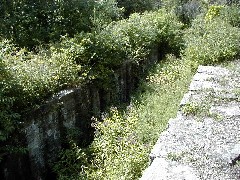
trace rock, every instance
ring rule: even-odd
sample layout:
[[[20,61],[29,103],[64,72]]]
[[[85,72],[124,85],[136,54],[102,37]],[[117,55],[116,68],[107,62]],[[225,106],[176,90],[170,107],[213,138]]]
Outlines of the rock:
[[[220,106],[215,106],[211,107],[210,112],[211,113],[219,114],[224,116],[231,117],[236,116],[240,116],[240,103],[237,104],[229,105],[230,104],[226,105],[227,104]]]
[[[235,93],[236,90],[239,90],[239,83],[240,76],[239,71],[226,69],[221,67],[203,66],[199,66],[197,73],[193,78],[192,82],[189,88],[189,92],[185,94],[180,104],[180,110],[177,114],[176,118],[170,120],[168,124],[168,128],[162,133],[152,150],[150,155],[151,163],[149,167],[144,171],[141,180],[173,180],[190,179],[213,180],[217,179],[228,180],[238,180],[240,177],[240,165],[236,162],[240,160],[240,135],[239,131],[240,127],[240,104],[239,100],[240,93]],[[195,113],[186,115],[183,111],[184,106],[193,104],[198,106]],[[240,62],[238,59],[237,64],[236,68],[240,68]]]
[[[162,180],[170,179],[173,180],[200,180],[196,173],[191,167],[184,165],[181,164],[177,162],[171,161],[169,161],[164,158],[156,158],[153,162],[149,169],[147,169],[142,178],[139,179],[142,180],[155,180],[153,179]]]

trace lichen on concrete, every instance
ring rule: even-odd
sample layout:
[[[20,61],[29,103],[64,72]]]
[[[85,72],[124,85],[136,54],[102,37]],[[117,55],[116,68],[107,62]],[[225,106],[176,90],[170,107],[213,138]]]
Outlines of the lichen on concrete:
[[[240,93],[238,93],[240,88],[240,60],[232,62],[235,64],[233,68],[206,66],[199,66],[196,75],[194,76],[189,88],[189,92],[185,94],[180,104],[180,109],[176,118],[170,120],[167,129],[160,136],[157,142],[153,148],[150,155],[151,163],[149,167],[144,171],[141,180],[193,180],[197,179],[202,180],[214,180],[218,179],[225,180],[236,180],[240,179],[240,166],[238,162],[240,159],[240,135],[239,131],[240,127]],[[192,113],[194,106],[189,108],[189,113],[183,112],[184,107],[192,104],[199,106],[194,110],[201,111]],[[221,117],[220,120],[215,117]]]

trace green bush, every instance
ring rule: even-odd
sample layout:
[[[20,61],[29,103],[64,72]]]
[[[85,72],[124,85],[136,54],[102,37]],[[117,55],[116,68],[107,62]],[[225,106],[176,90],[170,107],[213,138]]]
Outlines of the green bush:
[[[13,112],[12,107],[15,99],[13,98],[15,97],[7,96],[7,95],[12,87],[11,78],[7,70],[6,71],[6,66],[0,56],[0,68],[1,72],[0,77],[0,110],[1,108],[0,115],[0,142],[6,140],[11,132],[14,130],[14,122],[18,117],[19,119],[19,114]],[[1,154],[0,157],[1,159]]]
[[[220,13],[224,8],[224,6],[220,5],[213,5],[211,6],[210,6],[205,16],[205,20],[207,21],[211,21],[213,19],[217,17],[219,17]]]
[[[220,12],[220,18],[224,19],[228,22],[233,26],[236,27],[240,27],[240,4],[233,4],[235,5],[228,6],[224,6]]]
[[[86,179],[90,180],[119,179],[135,179],[139,178],[148,161],[147,153],[149,147],[142,144],[136,132],[138,120],[133,110],[124,115],[115,108],[112,108],[109,114],[104,117],[102,122],[96,121],[94,126],[96,129],[95,138],[89,149],[83,150],[75,145],[69,150],[65,150],[61,155],[61,160],[55,164],[54,169],[57,173],[60,179]]]
[[[19,119],[20,115],[30,107],[31,109],[35,106],[43,102],[46,98],[62,89],[79,85],[81,79],[78,76],[78,72],[82,69],[72,61],[63,53],[52,50],[51,55],[43,54],[36,55],[24,49],[16,48],[7,41],[3,40],[0,44],[0,67],[1,71],[0,78],[0,106],[1,110],[0,115],[0,140],[2,141],[6,140],[8,136],[23,119]]]
[[[19,51],[8,54],[3,57],[3,61],[5,64],[9,74],[11,81],[13,85],[10,89],[11,93],[11,96],[16,96],[16,101],[25,106],[33,105],[40,100],[40,101],[51,94],[69,86],[74,86],[79,82],[78,80],[77,73],[80,67],[75,64],[63,53],[56,52],[52,52],[51,56],[45,55],[35,55],[23,49],[19,50]]]
[[[124,116],[120,114],[118,110],[112,109],[107,117],[103,119],[102,123],[97,122],[96,126],[96,132],[94,141],[91,146],[94,153],[93,163],[95,171],[90,174],[90,179],[137,179],[141,174],[148,160],[146,153],[148,151],[148,147],[141,143],[141,142],[136,131],[137,127],[138,120],[134,112],[129,109],[129,113]]]
[[[57,163],[53,164],[53,170],[57,173],[58,177],[58,179],[63,180],[85,180],[89,179],[87,176],[87,171],[89,171],[90,164],[89,157],[90,155],[85,152],[86,151],[77,146],[75,142],[74,141],[70,141],[70,149],[65,149],[60,152],[59,157],[61,157],[59,161]]]
[[[136,64],[145,59],[149,54],[153,47],[159,46],[159,51],[163,53],[170,51],[178,53],[182,44],[181,30],[182,24],[178,22],[174,15],[163,10],[155,12],[145,13],[141,15],[137,14],[133,14],[127,19],[111,23],[108,26],[98,33],[94,34],[89,34],[85,36],[79,35],[72,39],[67,39],[63,42],[63,46],[71,57],[76,60],[76,62],[82,66],[88,66],[91,71],[92,76],[99,77],[106,77],[107,72],[114,70],[127,61],[134,61]]]
[[[182,61],[171,55],[167,59],[152,70],[147,79],[138,90],[142,93],[136,95],[130,106],[128,106],[124,113],[116,108],[111,108],[109,113],[103,114],[100,122],[95,119],[93,126],[96,128],[94,141],[88,148],[84,149],[74,146],[70,149],[64,151],[61,155],[60,161],[55,164],[54,168],[60,179],[85,179],[89,180],[128,179],[137,179],[141,176],[142,172],[148,165],[148,156],[160,133],[166,128],[169,118],[174,117],[178,109],[179,103],[183,95],[187,90],[191,77],[191,73],[189,67]]]
[[[131,15],[129,14],[136,13],[143,13],[145,11],[149,11],[154,9],[154,2],[155,4],[156,0],[117,0],[118,4],[119,7],[123,7],[124,9],[124,13],[125,17],[129,17]]]
[[[239,50],[240,32],[239,28],[234,27],[230,24],[220,18],[216,17],[210,20],[207,20],[203,17],[199,17],[193,22],[192,27],[187,30],[185,36],[186,48],[183,52],[183,57],[194,65],[203,64],[211,64],[226,60],[231,60],[239,54]]]
[[[132,14],[129,18],[117,22],[113,22],[103,28],[97,29],[92,33],[80,33],[73,38],[65,36],[61,42],[50,46],[48,50],[39,49],[37,54],[30,52],[26,49],[17,47],[7,41],[2,40],[0,44],[1,70],[1,87],[0,92],[1,100],[0,105],[2,109],[0,114],[1,120],[0,128],[1,132],[1,139],[5,140],[12,131],[18,122],[25,121],[18,116],[32,108],[33,108],[55,93],[62,89],[78,86],[87,78],[91,80],[96,78],[105,80],[111,76],[108,75],[128,61],[132,61],[137,64],[144,60],[146,60],[152,49],[158,47],[160,52],[165,53],[169,51],[178,53],[182,45],[182,25],[173,13],[168,13],[164,10],[158,10],[160,11],[141,14]],[[95,179],[100,173],[103,178],[105,172],[112,174],[112,177],[117,177],[118,173],[129,179],[139,177],[144,163],[148,159],[141,154],[145,151],[145,146],[138,141],[138,136],[133,133],[136,123],[134,115],[126,118],[114,111],[105,121],[109,121],[109,126],[106,127],[100,123],[96,128],[105,132],[113,130],[112,134],[107,133],[100,137],[96,135],[96,139],[91,149],[94,153],[94,157],[86,160],[86,165],[82,164],[74,166],[73,169],[79,168],[79,172],[87,172],[80,175]],[[81,160],[85,159],[85,152],[74,146],[74,152],[70,151],[63,152],[63,158],[60,164],[56,169],[64,178],[66,173],[62,166],[67,162],[74,159],[75,155],[79,155]],[[96,164],[102,160],[101,139],[104,135],[106,138],[106,143],[112,144],[113,150],[109,149],[107,153],[110,157],[103,162],[104,169],[97,169]],[[119,141],[118,137],[122,140],[121,151],[115,153]],[[121,133],[117,129],[120,125],[125,126]],[[89,163],[94,171],[85,169]],[[125,164],[125,166],[120,169],[120,164]],[[115,169],[109,169],[115,164]],[[139,153],[134,153],[137,148]],[[114,160],[118,155],[119,159]],[[132,142],[129,138],[134,138]]]
[[[82,78],[87,77],[91,79],[97,78],[106,79],[111,72],[122,65],[125,62],[131,60],[137,63],[147,57],[152,47],[158,44],[168,45],[169,49],[179,49],[179,42],[181,42],[181,25],[172,14],[169,14],[164,11],[157,11],[159,12],[146,13],[142,15],[134,14],[128,19],[112,23],[99,32],[90,34],[82,33],[71,39],[67,37],[60,43],[50,47],[49,50],[39,50],[38,54],[16,47],[7,41],[2,40],[0,44],[1,52],[1,74],[7,74],[7,79],[3,80],[1,84],[3,91],[5,92],[1,93],[2,99],[7,98],[14,98],[13,108],[15,113],[20,113],[27,108],[42,102],[48,97],[62,89],[70,87],[74,87],[80,83]],[[1,75],[1,78],[5,78],[5,75]]]
[[[93,29],[109,23],[113,20],[117,20],[121,15],[121,9],[117,8],[116,0],[93,1],[95,0],[73,0],[69,1],[63,0],[59,1],[53,0],[48,1],[10,0],[8,1],[5,0],[1,1],[0,12],[1,10],[0,19],[1,23],[0,28],[0,35],[8,39],[11,39],[16,44],[21,47],[27,47],[31,49],[35,48],[38,45],[58,41],[62,35],[68,34],[72,38],[76,33],[85,32],[89,32]]]
[[[12,108],[15,101],[15,99],[12,95],[11,92],[13,88],[17,88],[19,87],[14,87],[13,79],[12,78],[5,61],[3,59],[3,54],[9,52],[10,47],[4,46],[8,43],[7,41],[3,42],[4,41],[0,42],[0,50],[1,48],[0,55],[0,104],[0,143],[8,138],[9,134],[16,128],[14,126],[15,120],[19,118],[19,114],[15,113]],[[1,154],[0,157],[1,159]]]

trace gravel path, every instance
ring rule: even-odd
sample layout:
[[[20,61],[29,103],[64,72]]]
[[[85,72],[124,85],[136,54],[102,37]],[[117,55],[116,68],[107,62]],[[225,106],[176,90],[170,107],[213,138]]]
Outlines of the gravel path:
[[[141,180],[240,180],[240,91],[240,60],[232,62],[228,67],[199,66],[199,67],[190,85],[188,93],[184,95],[180,105],[180,109],[176,118],[170,120],[167,130],[162,133],[159,138],[150,155],[151,164],[144,172]]]

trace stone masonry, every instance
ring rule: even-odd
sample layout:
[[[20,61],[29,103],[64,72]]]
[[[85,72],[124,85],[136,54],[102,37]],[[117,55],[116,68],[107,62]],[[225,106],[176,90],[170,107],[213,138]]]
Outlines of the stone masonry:
[[[169,121],[168,127],[160,136],[157,142],[153,148],[150,155],[150,165],[143,173],[141,180],[240,180],[240,89],[240,60],[236,60],[226,67],[200,66],[199,67],[189,87],[189,92],[185,94],[181,102],[179,111],[176,118]]]

